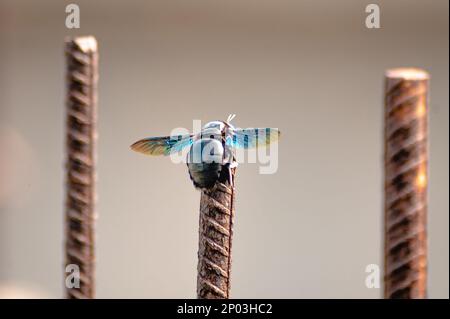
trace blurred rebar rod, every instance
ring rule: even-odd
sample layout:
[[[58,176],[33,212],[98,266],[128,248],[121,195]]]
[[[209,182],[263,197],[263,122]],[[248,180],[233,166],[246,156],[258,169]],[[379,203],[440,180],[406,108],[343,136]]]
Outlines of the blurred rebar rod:
[[[428,143],[427,139],[428,123],[428,96],[429,74],[423,70],[410,68],[389,69],[385,76],[385,199],[385,218],[384,222],[385,234],[384,243],[385,247],[384,272],[384,298],[426,298],[427,272],[427,177]]]
[[[228,299],[230,292],[231,255],[234,213],[234,206],[235,190],[234,186],[235,168],[231,169],[231,180],[224,181],[217,181],[213,188],[206,190],[202,190],[200,205],[199,236],[198,266],[197,289],[197,297],[200,299]]]
[[[66,211],[65,215],[66,221],[66,254],[65,266],[72,265],[78,266],[80,271],[79,282],[79,287],[66,287],[66,297],[71,299],[94,298],[95,294],[95,278],[94,274],[95,262],[94,248],[95,204],[95,165],[96,149],[95,144],[97,132],[96,127],[98,67],[97,41],[93,36],[66,38],[65,51],[67,62],[67,95],[66,99],[67,115],[67,134],[66,143],[67,159],[66,166],[67,174],[66,178],[67,186]]]

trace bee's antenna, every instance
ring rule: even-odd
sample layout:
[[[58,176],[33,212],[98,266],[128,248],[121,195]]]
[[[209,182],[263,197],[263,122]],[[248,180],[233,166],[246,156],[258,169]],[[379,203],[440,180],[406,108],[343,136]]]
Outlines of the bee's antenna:
[[[236,114],[231,114],[228,116],[227,123],[229,123],[235,118]]]

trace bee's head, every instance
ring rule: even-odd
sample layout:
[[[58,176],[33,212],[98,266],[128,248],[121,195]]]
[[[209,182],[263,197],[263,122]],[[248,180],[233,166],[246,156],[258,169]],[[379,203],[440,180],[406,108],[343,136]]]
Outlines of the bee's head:
[[[226,121],[214,121],[210,122],[205,125],[204,124],[203,130],[209,129],[213,128],[218,130],[222,132],[226,127],[229,128],[234,129],[234,127],[231,123],[231,122],[235,117],[237,115],[233,114],[230,114],[227,119]]]
[[[225,125],[224,122],[220,121],[211,121],[213,122],[208,122],[207,124],[203,126],[203,130],[212,129],[217,129],[218,131],[222,131]]]
[[[201,132],[201,138],[207,138],[216,139],[220,140],[221,138],[222,132],[225,127],[225,123],[218,121],[213,121],[208,123],[203,127],[203,128]]]
[[[234,127],[230,122],[235,116],[236,115],[232,114],[228,117],[227,121],[215,121],[209,122],[205,125],[203,127],[201,133],[201,137],[204,138],[220,139],[222,134],[226,129],[231,129],[233,131]]]

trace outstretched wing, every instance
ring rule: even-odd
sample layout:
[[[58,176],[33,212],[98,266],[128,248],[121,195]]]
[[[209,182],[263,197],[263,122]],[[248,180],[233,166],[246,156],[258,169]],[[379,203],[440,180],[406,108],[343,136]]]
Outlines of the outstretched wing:
[[[157,155],[162,155],[166,156],[180,151],[193,143],[192,135],[174,135],[176,136],[156,137],[146,138],[138,141],[131,145],[131,149],[137,152],[143,153],[143,154],[156,156]]]
[[[242,148],[247,149],[257,147],[266,146],[273,142],[278,141],[280,135],[280,131],[275,128],[249,128],[245,129],[234,129],[231,135],[227,137],[226,144],[229,146],[236,148]]]

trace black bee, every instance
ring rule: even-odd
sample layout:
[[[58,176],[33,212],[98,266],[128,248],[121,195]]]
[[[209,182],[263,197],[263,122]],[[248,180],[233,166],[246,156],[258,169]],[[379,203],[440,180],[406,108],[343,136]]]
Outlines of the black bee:
[[[270,143],[278,140],[280,133],[278,129],[270,128],[257,128],[237,129],[230,122],[236,116],[233,114],[228,117],[227,121],[213,121],[208,123],[204,126],[199,134],[193,135],[182,135],[146,138],[138,141],[131,146],[132,150],[148,155],[169,155],[180,152],[189,146],[189,151],[187,155],[187,164],[190,177],[193,183],[196,188],[205,189],[211,188],[217,180],[222,179],[227,180],[232,184],[230,170],[238,165],[235,159],[235,149],[240,148],[245,149],[269,145]]]

